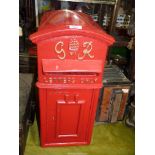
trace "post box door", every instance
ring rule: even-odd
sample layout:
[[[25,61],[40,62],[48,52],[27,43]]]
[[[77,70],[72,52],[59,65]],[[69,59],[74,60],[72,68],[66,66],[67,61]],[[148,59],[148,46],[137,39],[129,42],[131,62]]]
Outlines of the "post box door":
[[[86,135],[88,127],[88,123],[90,110],[91,100],[92,90],[49,90],[51,91],[47,91],[47,141],[51,142],[57,142],[61,141],[66,142],[70,142],[79,141],[86,142]]]

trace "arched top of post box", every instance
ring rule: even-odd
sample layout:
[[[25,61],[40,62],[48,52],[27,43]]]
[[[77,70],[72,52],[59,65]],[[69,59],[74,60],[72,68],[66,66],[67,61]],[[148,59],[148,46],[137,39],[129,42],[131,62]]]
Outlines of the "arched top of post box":
[[[113,37],[109,35],[99,27],[97,23],[96,24],[90,16],[80,12],[77,12],[69,10],[57,10],[55,11],[46,12],[43,16],[41,20],[40,25],[37,32],[33,34],[30,36],[30,40],[32,40],[32,42],[36,43],[40,41],[55,37],[63,36],[76,35],[80,35],[93,38],[96,39],[100,39],[98,40],[105,41],[109,45],[113,44],[115,40],[114,39]]]

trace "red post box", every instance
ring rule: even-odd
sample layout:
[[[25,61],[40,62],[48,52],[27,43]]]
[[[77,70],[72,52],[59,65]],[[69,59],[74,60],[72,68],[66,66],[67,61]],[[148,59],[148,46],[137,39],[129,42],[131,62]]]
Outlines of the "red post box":
[[[98,101],[99,91],[102,86],[102,78],[106,56],[108,46],[114,42],[114,38],[103,31],[89,16],[82,13],[65,10],[59,10],[45,13],[42,18],[38,31],[30,36],[30,39],[37,44],[38,68],[38,81],[36,85],[39,89],[40,109],[40,116],[41,142],[41,146],[54,146],[77,145],[90,144],[93,126]]]

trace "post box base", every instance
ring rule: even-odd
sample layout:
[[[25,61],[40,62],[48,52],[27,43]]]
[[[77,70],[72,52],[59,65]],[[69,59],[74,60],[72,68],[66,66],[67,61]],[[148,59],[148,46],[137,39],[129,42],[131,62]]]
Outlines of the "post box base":
[[[45,144],[41,144],[41,147],[51,147],[54,146],[52,147],[59,146],[57,147],[62,146],[73,146],[84,145],[88,145],[91,143],[87,142],[69,142],[65,143],[51,143]]]

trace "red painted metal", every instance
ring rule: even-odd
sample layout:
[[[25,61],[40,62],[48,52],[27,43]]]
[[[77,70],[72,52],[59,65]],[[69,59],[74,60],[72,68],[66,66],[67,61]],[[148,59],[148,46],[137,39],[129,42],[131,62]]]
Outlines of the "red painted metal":
[[[54,11],[45,13],[42,18],[38,31],[30,36],[30,39],[37,44],[38,68],[38,78],[37,87],[39,88],[40,110],[40,116],[41,142],[41,146],[54,146],[77,145],[90,144],[98,98],[100,88],[102,87],[102,77],[107,50],[108,46],[114,42],[114,38],[103,31],[89,16],[82,13],[65,10],[61,10],[59,11]]]

